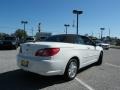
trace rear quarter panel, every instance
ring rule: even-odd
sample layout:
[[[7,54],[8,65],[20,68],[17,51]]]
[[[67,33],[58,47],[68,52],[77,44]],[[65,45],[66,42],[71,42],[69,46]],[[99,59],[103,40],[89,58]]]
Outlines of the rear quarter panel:
[[[64,67],[65,69],[65,67],[71,58],[76,57],[79,59],[79,65],[80,67],[78,68],[81,68],[87,65],[88,64],[84,64],[87,63],[85,59],[87,56],[88,50],[85,48],[87,48],[86,45],[71,44],[70,45],[65,47],[64,45],[64,47],[60,47],[60,52],[56,55],[52,57],[52,60],[55,60],[53,59],[57,60],[61,60],[63,62],[63,66],[61,67]],[[98,46],[96,48],[96,52],[98,53],[98,57],[95,59],[98,60],[100,52],[102,51],[102,48]]]
[[[61,60],[63,62],[63,66],[65,69],[67,64],[71,58],[76,57],[78,58],[80,63],[79,62],[80,67],[84,67],[82,66],[84,62],[84,56],[86,56],[86,51],[87,53],[86,46],[85,45],[81,45],[73,44],[74,45],[70,44],[70,48],[69,46],[64,47],[60,47],[60,52],[56,55],[52,57],[52,60]]]

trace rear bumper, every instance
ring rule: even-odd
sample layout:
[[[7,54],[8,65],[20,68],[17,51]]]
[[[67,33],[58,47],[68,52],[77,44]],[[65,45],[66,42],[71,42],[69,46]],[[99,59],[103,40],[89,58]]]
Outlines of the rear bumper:
[[[41,60],[27,57],[19,56],[18,54],[17,59],[17,65],[22,69],[26,71],[28,71],[42,75],[46,76],[57,75],[63,75],[64,73],[65,67],[67,66],[63,66],[63,62],[62,62],[59,60]],[[27,67],[21,65],[21,62],[22,60],[30,62],[29,63]]]

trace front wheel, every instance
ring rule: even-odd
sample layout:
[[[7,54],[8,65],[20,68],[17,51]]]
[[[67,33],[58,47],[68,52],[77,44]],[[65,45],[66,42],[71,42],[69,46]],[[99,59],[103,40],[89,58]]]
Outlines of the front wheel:
[[[101,52],[99,56],[98,61],[94,64],[98,65],[101,65],[103,61],[103,52]]]
[[[65,80],[70,80],[74,79],[77,73],[78,69],[78,64],[76,59],[71,59],[68,63],[64,74]]]

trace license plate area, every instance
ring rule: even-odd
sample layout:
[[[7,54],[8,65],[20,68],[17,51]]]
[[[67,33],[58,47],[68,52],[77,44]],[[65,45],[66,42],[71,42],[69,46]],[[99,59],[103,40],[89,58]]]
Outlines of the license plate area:
[[[21,60],[21,66],[28,67],[29,61],[25,60]]]

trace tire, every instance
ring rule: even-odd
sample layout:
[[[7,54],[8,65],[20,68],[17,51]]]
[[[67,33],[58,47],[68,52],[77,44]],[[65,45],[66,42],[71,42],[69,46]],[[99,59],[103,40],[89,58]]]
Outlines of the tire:
[[[70,60],[67,65],[64,75],[64,79],[68,81],[73,80],[76,76],[78,69],[78,64],[76,59],[70,59]]]
[[[103,52],[101,52],[99,56],[98,60],[95,64],[98,66],[102,64],[103,60]]]

